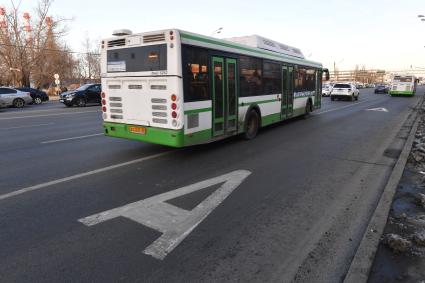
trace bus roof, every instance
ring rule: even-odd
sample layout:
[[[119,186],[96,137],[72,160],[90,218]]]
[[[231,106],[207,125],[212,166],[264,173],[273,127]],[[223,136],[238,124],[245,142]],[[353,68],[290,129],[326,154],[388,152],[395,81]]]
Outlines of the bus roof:
[[[246,44],[236,42],[235,38],[231,39],[219,39],[194,33],[181,30],[177,30],[180,32],[182,43],[185,43],[207,47],[213,47],[220,50],[232,52],[242,54],[266,58],[273,60],[285,61],[289,63],[311,66],[319,68],[322,68],[322,64],[320,63],[308,60],[291,55],[286,54],[275,51],[271,51],[264,48],[256,47]],[[255,36],[242,37],[240,38],[256,37],[264,39],[265,38],[254,35]],[[300,49],[294,48],[298,50]]]
[[[210,36],[206,36],[178,29],[167,29],[165,30],[161,30],[128,35],[105,39],[106,41],[111,42],[117,41],[123,38],[140,36],[166,40],[165,39],[165,34],[172,31],[180,34],[181,41],[183,44],[187,44],[216,49],[222,51],[259,57],[273,60],[282,61],[294,64],[322,68],[322,64],[314,61],[306,60],[299,49],[278,43],[279,42],[271,41],[275,44],[279,44],[291,50],[290,52],[279,52],[276,50],[269,50],[272,48],[262,48],[258,45],[255,47],[250,45],[254,44],[244,44],[234,41],[239,41],[235,38],[231,39],[218,39]],[[241,38],[251,38],[255,37],[257,41],[260,39],[268,39],[255,35],[254,36],[240,37],[239,42]]]

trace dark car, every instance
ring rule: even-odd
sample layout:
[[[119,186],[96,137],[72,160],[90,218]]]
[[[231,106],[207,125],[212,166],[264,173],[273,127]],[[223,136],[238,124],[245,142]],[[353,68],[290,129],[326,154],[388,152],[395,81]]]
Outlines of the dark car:
[[[374,93],[388,93],[389,91],[389,87],[385,85],[377,85],[375,88]]]
[[[19,90],[25,92],[29,92],[33,100],[33,103],[36,104],[41,104],[42,102],[49,101],[49,97],[46,92],[36,89],[27,87],[23,87],[21,88],[16,88]]]
[[[86,106],[86,104],[92,103],[101,104],[101,84],[86,84],[74,90],[68,91],[61,94],[59,101],[69,107],[76,105],[80,107]]]

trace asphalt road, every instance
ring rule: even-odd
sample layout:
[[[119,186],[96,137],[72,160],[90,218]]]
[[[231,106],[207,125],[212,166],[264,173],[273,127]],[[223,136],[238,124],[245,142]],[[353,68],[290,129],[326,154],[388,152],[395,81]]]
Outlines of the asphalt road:
[[[414,98],[392,97],[374,93],[372,89],[362,90],[359,102],[336,101],[323,97],[323,107],[307,119],[296,119],[263,129],[255,140],[245,141],[237,137],[211,144],[179,149],[106,137],[102,135],[100,107],[64,108],[58,101],[22,109],[0,109],[0,282],[107,282],[126,281],[195,282],[206,281],[337,282],[343,279],[372,212],[395,162],[400,141],[397,134],[405,120],[424,92],[423,86]],[[90,218],[86,217],[123,206],[124,208]],[[384,107],[388,112],[367,110]]]

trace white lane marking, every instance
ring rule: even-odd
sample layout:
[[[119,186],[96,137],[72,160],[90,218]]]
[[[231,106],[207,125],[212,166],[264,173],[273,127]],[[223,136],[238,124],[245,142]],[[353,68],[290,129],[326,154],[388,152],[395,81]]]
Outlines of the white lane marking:
[[[376,101],[380,99],[374,99],[372,100],[366,100],[350,104],[342,107],[336,108],[331,109],[319,112],[318,113],[314,113],[314,115],[318,115],[322,114],[339,110],[355,106],[363,103]]]
[[[40,143],[42,144],[48,144],[60,142],[65,141],[81,139],[97,136],[104,135],[103,133],[99,133],[97,134],[93,134],[89,135],[79,136],[67,138],[60,139],[54,140],[44,141]]]
[[[77,220],[88,226],[92,226],[108,220],[120,217],[125,217],[162,233],[161,237],[156,240],[142,252],[157,259],[162,260],[175,248],[218,206],[252,173],[246,170],[238,170],[229,173],[161,194],[93,215]],[[220,183],[224,183],[218,189],[190,211],[177,207],[166,202],[166,201],[200,190],[207,188]]]
[[[20,126],[4,128],[0,128],[0,130],[5,130],[20,129],[25,128],[38,127],[43,126],[54,125],[54,123],[47,123],[43,124],[38,124],[32,125]]]
[[[39,115],[21,116],[3,117],[0,118],[0,120],[7,120],[18,119],[31,118],[44,117],[57,116],[68,115],[79,114],[101,112],[101,110],[97,110],[95,111],[84,111],[74,112],[60,113],[56,113]]]
[[[126,166],[142,162],[153,159],[175,152],[175,151],[169,151],[156,154],[144,157],[126,162],[113,165],[74,175],[67,177],[47,182],[28,187],[24,188],[1,195],[0,196],[0,201],[33,191],[52,186],[58,184],[78,179],[112,170]]]
[[[380,107],[382,108],[376,108],[366,109],[366,111],[370,111],[385,112],[389,112],[386,108]]]

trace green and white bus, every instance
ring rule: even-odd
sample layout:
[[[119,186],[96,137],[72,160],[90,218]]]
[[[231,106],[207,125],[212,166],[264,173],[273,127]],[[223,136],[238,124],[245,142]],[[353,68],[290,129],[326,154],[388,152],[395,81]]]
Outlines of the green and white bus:
[[[321,107],[321,89],[323,72],[329,79],[329,73],[321,64],[305,59],[300,50],[256,35],[222,40],[175,29],[133,34],[128,30],[115,31],[113,38],[103,40],[101,52],[102,94],[102,105],[105,135],[160,144],[175,147],[181,147],[210,142],[234,135],[242,134],[248,139],[254,138],[260,128],[280,121],[309,113]]]
[[[416,77],[411,75],[394,75],[392,80],[391,87],[388,93],[392,96],[412,96],[416,93],[417,81],[418,81]]]

